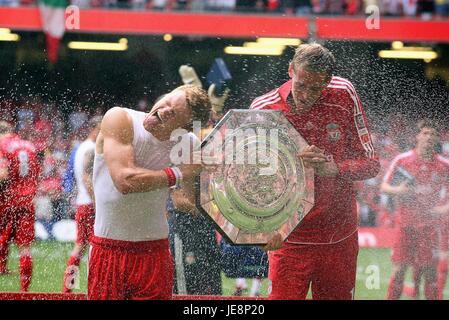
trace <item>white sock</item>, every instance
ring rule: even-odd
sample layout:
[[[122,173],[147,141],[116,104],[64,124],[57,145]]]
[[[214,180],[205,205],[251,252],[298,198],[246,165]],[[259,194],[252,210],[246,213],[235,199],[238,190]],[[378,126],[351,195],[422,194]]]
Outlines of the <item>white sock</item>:
[[[246,289],[247,287],[246,279],[244,278],[237,278],[236,281],[236,287],[239,288]]]
[[[250,291],[250,296],[255,296],[259,294],[261,283],[261,279],[259,278],[254,278],[252,282],[251,293]]]

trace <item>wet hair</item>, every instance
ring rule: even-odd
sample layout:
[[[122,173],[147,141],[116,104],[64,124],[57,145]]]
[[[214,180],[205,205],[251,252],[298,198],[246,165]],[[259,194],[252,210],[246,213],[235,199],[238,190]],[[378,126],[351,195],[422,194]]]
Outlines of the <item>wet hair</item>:
[[[191,127],[194,121],[200,121],[202,127],[206,126],[210,117],[211,107],[211,103],[208,95],[206,91],[198,86],[192,85],[183,85],[176,88],[175,90],[181,90],[185,92],[186,96],[187,104],[192,111],[192,122],[187,126]]]
[[[298,66],[304,66],[307,70],[315,72],[321,72],[325,73],[330,77],[332,76],[335,68],[336,61],[334,56],[328,49],[317,43],[313,43],[309,44],[303,44],[298,47],[295,51],[295,53],[291,62],[293,70],[297,71]]]

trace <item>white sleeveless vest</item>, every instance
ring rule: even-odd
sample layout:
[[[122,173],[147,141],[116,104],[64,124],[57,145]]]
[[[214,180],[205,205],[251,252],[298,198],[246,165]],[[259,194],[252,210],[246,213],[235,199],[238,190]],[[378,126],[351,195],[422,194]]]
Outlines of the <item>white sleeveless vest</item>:
[[[92,200],[83,181],[84,163],[84,158],[86,153],[95,149],[95,142],[90,140],[86,140],[81,143],[76,152],[74,162],[74,174],[76,182],[77,191],[77,195],[75,203],[78,206],[91,204]]]
[[[116,240],[131,241],[144,241],[164,239],[168,237],[168,225],[166,217],[166,203],[168,195],[168,188],[161,189],[149,192],[122,194],[115,187],[106,164],[103,154],[95,154],[93,182],[94,186],[96,213],[94,231],[95,236]],[[143,124],[145,113],[123,108],[132,118],[134,135],[132,144],[134,149],[135,162],[136,166],[152,170],[160,170],[170,165],[170,151],[176,142],[169,141],[159,141],[154,136],[144,129]]]

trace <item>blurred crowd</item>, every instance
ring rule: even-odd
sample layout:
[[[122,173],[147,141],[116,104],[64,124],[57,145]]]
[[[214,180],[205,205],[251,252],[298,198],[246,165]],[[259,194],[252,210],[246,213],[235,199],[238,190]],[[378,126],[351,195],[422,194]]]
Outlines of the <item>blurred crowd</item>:
[[[294,15],[324,14],[335,15],[362,15],[366,13],[366,8],[373,5],[379,7],[381,15],[392,16],[421,17],[425,19],[449,17],[449,0],[70,0],[71,4],[83,8],[97,8],[101,7],[106,8],[121,8],[139,10],[170,11],[175,10],[192,11],[199,12],[203,11],[260,13]],[[0,0],[0,6],[18,6],[35,5],[38,0]]]
[[[31,141],[36,145],[42,160],[43,166],[38,194],[36,198],[36,218],[40,221],[50,230],[52,224],[62,219],[73,218],[75,205],[72,203],[74,199],[74,184],[73,177],[70,173],[70,159],[74,150],[79,143],[86,139],[89,130],[87,126],[90,118],[97,115],[102,115],[107,111],[100,107],[95,107],[78,104],[69,112],[63,112],[53,103],[45,103],[39,98],[32,98],[20,103],[9,101],[0,101],[0,113],[3,120],[7,120],[14,124],[21,137]],[[414,128],[414,124],[407,117],[400,114],[386,116],[390,124],[380,130],[372,129],[373,141],[380,158],[382,170],[377,177],[356,184],[358,195],[358,211],[361,226],[383,226],[394,227],[394,201],[379,191],[379,187],[386,170],[395,156],[412,148],[415,142],[414,132],[409,128]],[[440,153],[449,159],[449,132],[443,132],[441,136]],[[149,108],[147,99],[143,98],[136,104],[135,109],[145,112]]]
[[[0,109],[1,119],[8,121],[13,124],[21,138],[33,142],[37,150],[42,166],[38,190],[35,200],[36,212],[36,219],[44,224],[49,232],[53,224],[60,220],[74,217],[74,184],[73,173],[69,172],[68,167],[71,154],[77,145],[84,141],[89,133],[88,122],[91,117],[104,114],[104,109],[89,107],[82,104],[77,104],[72,111],[64,113],[55,103],[45,103],[38,96],[20,102],[5,100],[0,102]]]

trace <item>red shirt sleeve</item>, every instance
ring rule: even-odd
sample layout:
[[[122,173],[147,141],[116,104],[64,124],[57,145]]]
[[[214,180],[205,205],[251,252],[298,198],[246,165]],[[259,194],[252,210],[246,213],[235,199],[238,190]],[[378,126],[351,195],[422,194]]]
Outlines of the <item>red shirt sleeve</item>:
[[[346,152],[345,160],[337,162],[341,178],[355,181],[358,180],[363,180],[375,177],[380,172],[380,163],[378,157],[375,152],[368,126],[367,120],[360,100],[352,84],[347,91],[347,97],[348,109],[352,110],[348,124],[348,128],[350,135],[350,145]]]

